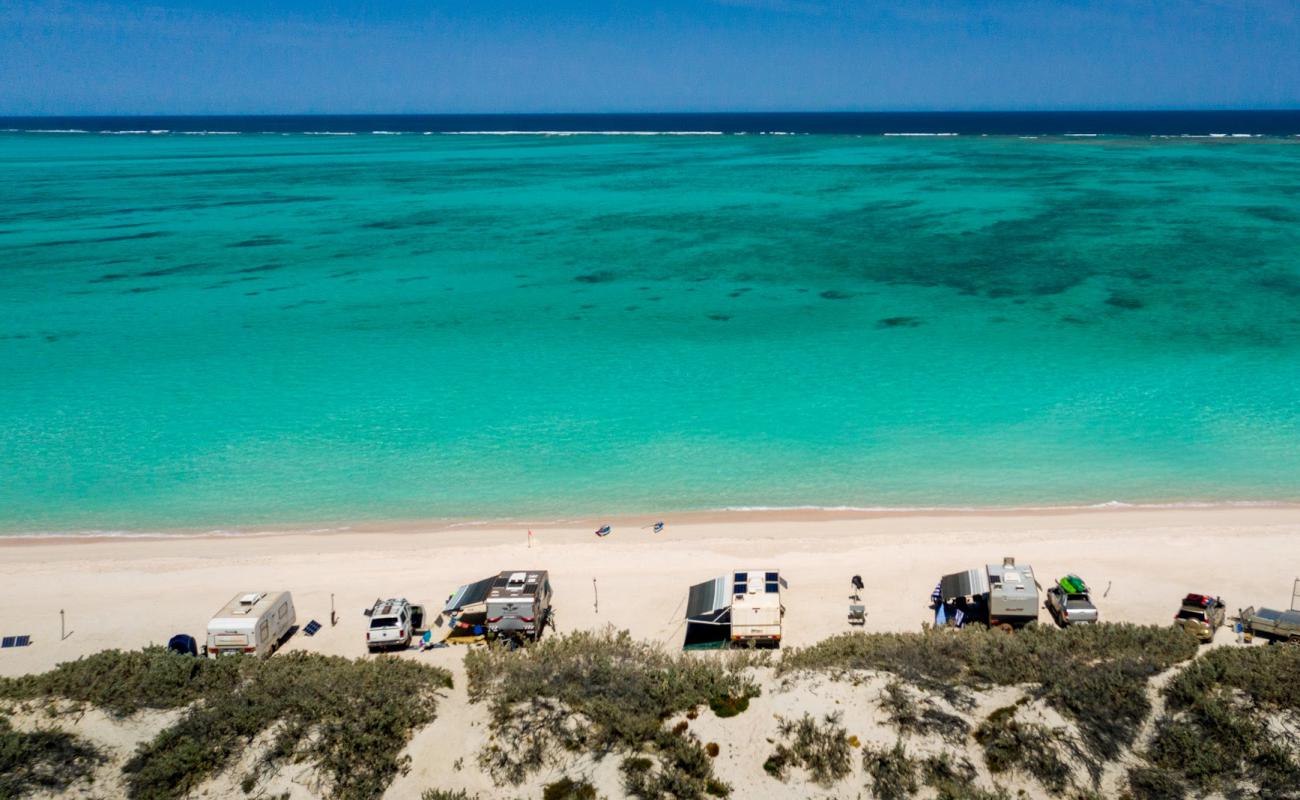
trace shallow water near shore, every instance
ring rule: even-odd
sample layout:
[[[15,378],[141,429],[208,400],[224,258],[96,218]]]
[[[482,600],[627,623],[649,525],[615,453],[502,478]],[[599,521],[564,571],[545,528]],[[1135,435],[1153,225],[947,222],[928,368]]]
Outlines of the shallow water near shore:
[[[1124,502],[1300,501],[1300,147],[1293,143],[1107,139],[772,137],[68,136],[0,134],[0,532],[119,530],[401,518],[489,518],[768,506],[1032,506]]]

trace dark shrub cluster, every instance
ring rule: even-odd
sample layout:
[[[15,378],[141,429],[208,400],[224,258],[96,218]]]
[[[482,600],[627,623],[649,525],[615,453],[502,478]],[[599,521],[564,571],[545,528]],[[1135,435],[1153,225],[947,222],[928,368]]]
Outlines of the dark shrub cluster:
[[[0,679],[0,697],[17,700],[60,699],[91,705],[116,716],[125,716],[143,709],[170,709],[185,706],[199,699],[235,690],[245,678],[238,659],[199,659],[179,656],[160,646],[137,651],[108,650],[61,664],[49,672],[10,679]]]
[[[845,729],[840,723],[841,717],[838,713],[829,715],[820,721],[808,714],[795,721],[781,719],[778,728],[779,734],[784,741],[778,742],[774,751],[764,764],[764,769],[775,777],[784,778],[791,767],[804,769],[813,781],[823,786],[830,786],[848,775],[852,769],[851,745]]]
[[[917,763],[908,755],[902,742],[898,740],[892,748],[865,748],[863,754],[863,767],[870,780],[870,787],[874,795],[881,800],[905,800],[915,795],[919,788],[917,778]]]
[[[975,739],[984,748],[985,759],[990,771],[995,774],[1011,771],[1022,771],[1031,775],[1056,795],[1060,795],[1071,783],[1072,771],[1060,754],[1061,733],[1038,724],[1021,722],[1014,718],[1018,707],[1014,705],[995,710],[975,731]]]
[[[1187,793],[1255,794],[1271,798],[1300,798],[1300,766],[1295,755],[1300,746],[1295,736],[1269,727],[1269,717],[1300,714],[1300,689],[1296,689],[1300,667],[1300,647],[1215,648],[1176,675],[1166,687],[1166,715],[1159,720],[1146,756],[1150,764],[1129,772],[1129,793],[1140,800],[1186,797]]]
[[[124,767],[131,796],[140,800],[167,800],[184,796],[202,781],[234,762],[256,736],[276,725],[270,748],[259,761],[248,784],[255,785],[259,775],[289,761],[305,760],[314,764],[325,777],[329,796],[342,799],[377,798],[408,763],[398,754],[415,730],[434,720],[438,689],[452,686],[449,672],[394,657],[360,661],[305,653],[288,653],[269,659],[231,659],[242,675],[236,690],[207,694],[176,723],[142,746]]]
[[[560,751],[591,752],[598,757],[616,751],[633,756],[622,765],[627,792],[638,797],[695,797],[727,790],[713,778],[709,757],[696,736],[664,729],[665,719],[702,705],[721,705],[725,712],[738,708],[738,698],[757,696],[757,688],[742,674],[750,656],[739,654],[723,659],[671,654],[652,644],[635,641],[626,632],[579,632],[550,638],[518,651],[495,647],[471,651],[465,659],[471,701],[488,703],[494,741],[484,750],[480,763],[499,781],[517,784]]]
[[[95,767],[105,759],[98,750],[73,734],[62,731],[42,730],[29,732],[15,730],[5,718],[0,717],[0,799],[19,798],[38,791],[49,792],[61,792],[78,782],[90,778]]]
[[[1034,684],[1033,693],[1075,722],[1094,757],[1087,766],[1097,774],[1098,762],[1115,758],[1123,746],[1130,745],[1151,709],[1145,688],[1151,676],[1197,654],[1197,640],[1179,628],[1120,624],[1101,624],[1063,628],[1032,626],[1013,633],[973,625],[959,630],[929,628],[919,633],[870,634],[851,633],[833,637],[811,647],[788,652],[780,663],[781,670],[874,670],[888,672],[959,705],[971,702],[963,690],[1022,684]]]
[[[547,785],[543,788],[543,800],[596,800],[597,794],[595,787],[588,782],[579,780],[575,781],[567,776]]]
[[[888,721],[899,729],[900,733],[923,736],[937,736],[952,744],[964,741],[970,730],[969,724],[961,717],[943,710],[928,696],[918,694],[900,681],[895,680],[886,685],[880,696],[880,702]]]
[[[401,659],[352,660],[304,653],[281,654],[271,659],[240,658],[198,659],[156,648],[134,652],[108,651],[61,665],[50,672],[0,683],[0,696],[21,700],[64,699],[90,704],[122,716],[139,709],[188,707],[177,722],[140,747],[124,767],[128,792],[136,800],[169,800],[184,796],[205,780],[237,761],[251,741],[274,726],[273,742],[241,785],[251,791],[264,774],[289,761],[307,760],[322,772],[329,797],[344,799],[379,797],[394,777],[407,767],[399,753],[415,729],[433,721],[438,689],[452,686],[449,672]]]

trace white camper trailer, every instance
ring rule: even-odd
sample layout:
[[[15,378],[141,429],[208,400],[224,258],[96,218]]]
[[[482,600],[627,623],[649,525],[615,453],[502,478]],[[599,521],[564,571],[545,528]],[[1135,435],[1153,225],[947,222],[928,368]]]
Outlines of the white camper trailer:
[[[210,657],[234,654],[269,655],[277,649],[295,624],[296,615],[291,594],[287,592],[251,592],[238,594],[210,620],[207,630],[206,654]]]
[[[488,631],[495,636],[539,640],[545,626],[550,623],[552,592],[547,570],[535,571],[506,571],[499,574],[493,581],[486,596],[486,621]]]
[[[988,598],[989,626],[1007,625],[1018,626],[1037,622],[1039,607],[1039,593],[1032,567],[1025,565],[1017,566],[1014,558],[1005,557],[1002,564],[986,564],[989,591]]]
[[[777,570],[736,570],[711,580],[691,587],[687,605],[687,629],[685,647],[692,649],[724,646],[728,643],[778,647],[782,637],[782,622],[784,611],[780,591],[788,585]]]

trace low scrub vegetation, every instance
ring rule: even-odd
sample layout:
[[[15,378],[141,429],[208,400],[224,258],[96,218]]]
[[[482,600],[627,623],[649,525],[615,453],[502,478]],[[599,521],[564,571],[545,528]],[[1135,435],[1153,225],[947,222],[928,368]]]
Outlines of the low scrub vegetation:
[[[568,777],[564,777],[558,781],[549,784],[544,787],[542,800],[596,800],[597,794],[595,787],[587,781],[576,781]]]
[[[863,768],[870,779],[869,785],[875,797],[881,800],[905,800],[915,795],[919,788],[917,778],[917,763],[908,755],[902,742],[898,740],[892,748],[865,748],[863,755]]]
[[[239,659],[199,659],[180,656],[160,647],[136,651],[109,650],[61,664],[49,672],[12,679],[0,679],[0,698],[18,700],[59,699],[93,706],[115,716],[126,716],[144,709],[171,709],[186,706],[200,699],[235,691],[245,679]]]
[[[1031,775],[1041,784],[1059,796],[1071,783],[1072,771],[1061,755],[1062,733],[1040,724],[1020,722],[1015,717],[1018,706],[1014,705],[995,710],[975,731],[975,739],[984,749],[986,763],[991,773],[997,774],[1012,771],[1020,771]]]
[[[1091,755],[1085,764],[1096,777],[1102,762],[1117,758],[1124,747],[1130,746],[1151,708],[1146,689],[1149,677],[1197,654],[1197,640],[1179,628],[1119,624],[1101,624],[1060,629],[1037,625],[1013,633],[977,626],[956,630],[929,628],[919,633],[883,634],[852,633],[833,637],[816,645],[787,653],[780,666],[783,671],[809,670],[830,671],[871,670],[889,672],[908,683],[941,696],[959,708],[971,707],[970,691],[998,686],[1031,685],[1030,692],[1074,722]],[[901,697],[885,697],[886,711],[899,713],[895,723],[903,726],[923,724],[924,713],[908,712]]]
[[[6,718],[0,717],[0,800],[24,797],[37,791],[55,793],[64,791],[74,784],[89,779],[94,770],[104,759],[99,751],[72,733],[54,730],[22,731],[14,729]]]
[[[764,764],[764,769],[774,777],[785,778],[790,768],[802,768],[816,784],[830,786],[848,775],[852,769],[851,745],[845,728],[840,724],[841,716],[837,714],[828,715],[820,721],[808,714],[797,720],[781,719],[778,729],[781,740]]]
[[[888,721],[896,727],[900,733],[919,736],[936,736],[951,744],[960,744],[970,732],[970,726],[961,716],[942,710],[931,697],[905,685],[901,681],[895,680],[886,685],[880,696],[880,703]]]
[[[1130,795],[1141,800],[1177,800],[1192,794],[1250,795],[1273,798],[1300,798],[1300,739],[1294,726],[1300,718],[1300,691],[1295,687],[1300,670],[1300,647],[1274,646],[1214,649],[1175,676],[1166,687],[1166,713],[1157,723],[1156,732],[1146,754],[1149,764],[1132,770],[1128,777]]]
[[[626,632],[581,632],[554,637],[518,651],[495,647],[471,651],[465,659],[471,701],[487,703],[493,740],[480,756],[480,763],[498,782],[517,784],[565,751],[588,752],[600,757],[618,751],[627,757],[622,766],[626,791],[632,796],[690,798],[727,793],[727,788],[713,778],[709,755],[694,734],[666,729],[667,718],[701,706],[723,704],[729,712],[737,707],[736,698],[757,696],[757,688],[742,672],[752,656],[736,654],[724,659],[704,659],[666,653],[656,645],[634,641]]]
[[[308,762],[320,772],[325,795],[342,800],[377,798],[408,763],[398,755],[414,730],[434,720],[438,689],[451,687],[450,673],[413,662],[391,658],[355,660],[292,652],[269,659],[239,658],[206,660],[153,649],[135,653],[105,652],[65,664],[48,673],[0,684],[0,696],[18,700],[65,699],[97,706],[117,715],[140,709],[188,707],[178,721],[141,746],[124,767],[128,794],[138,800],[170,800],[187,795],[204,781],[237,762],[250,743],[266,732],[271,741],[241,785],[250,792],[262,778],[289,762]]]

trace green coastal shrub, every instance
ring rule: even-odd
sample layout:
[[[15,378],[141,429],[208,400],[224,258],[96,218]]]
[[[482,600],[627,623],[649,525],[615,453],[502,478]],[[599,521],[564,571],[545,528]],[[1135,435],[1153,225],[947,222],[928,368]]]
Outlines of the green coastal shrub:
[[[15,730],[6,718],[0,716],[0,800],[21,798],[37,792],[56,793],[63,792],[75,784],[91,778],[94,769],[104,761],[104,756],[95,748],[76,735],[67,732],[54,730],[23,731]]]
[[[1219,648],[1210,651],[1177,674],[1165,688],[1166,714],[1158,720],[1154,736],[1145,755],[1151,767],[1133,770],[1129,775],[1130,793],[1140,800],[1180,796],[1178,792],[1244,794],[1275,798],[1300,798],[1300,743],[1270,725],[1270,721],[1300,715],[1300,693],[1295,684],[1300,671],[1300,646],[1260,646],[1247,648]]]
[[[756,697],[758,689],[742,672],[754,657],[741,653],[713,659],[666,653],[656,645],[633,640],[627,632],[579,632],[553,637],[519,650],[491,647],[470,651],[465,659],[471,701],[487,703],[493,740],[480,756],[480,764],[500,783],[517,784],[565,751],[591,753],[598,757],[618,751],[627,757],[622,766],[626,792],[637,797],[697,797],[726,788],[713,778],[709,756],[696,736],[665,729],[664,720],[722,697]]]
[[[1178,628],[1119,624],[1097,624],[1059,629],[1047,626],[1033,626],[1011,633],[976,625],[957,630],[928,628],[918,633],[845,633],[807,648],[788,651],[778,667],[782,672],[871,670],[889,672],[910,684],[939,695],[958,708],[971,708],[970,689],[1029,684],[1031,693],[1073,721],[1092,755],[1085,765],[1098,777],[1101,763],[1117,758],[1122,748],[1131,744],[1151,710],[1146,687],[1152,676],[1196,655],[1199,646],[1193,636]],[[902,726],[917,724],[902,698],[886,698],[886,707],[895,702]]]
[[[409,660],[390,658],[352,660],[305,653],[287,653],[270,659],[230,658],[240,671],[241,681],[235,691],[210,693],[139,750],[124,766],[129,794],[139,800],[167,800],[184,796],[205,779],[233,763],[256,736],[275,726],[271,743],[254,768],[253,779],[285,762],[306,760],[324,775],[330,796],[344,800],[379,797],[392,779],[407,768],[409,759],[398,755],[414,731],[434,720],[438,689],[451,688],[450,673]]]
[[[203,659],[179,655],[159,646],[137,651],[109,650],[66,662],[45,673],[0,680],[0,698],[16,700],[63,699],[93,706],[115,716],[126,716],[144,709],[172,709],[182,707],[202,698],[233,691],[244,681],[244,671],[239,659]]]
[[[546,785],[543,790],[543,800],[596,800],[597,794],[595,787],[586,781],[576,781],[568,777],[564,777],[557,781]]]
[[[309,761],[323,774],[328,796],[342,800],[377,798],[408,763],[398,754],[415,729],[433,721],[438,690],[452,686],[449,672],[398,658],[355,660],[304,653],[282,654],[270,659],[245,658],[199,659],[153,648],[135,652],[108,651],[67,663],[47,673],[0,682],[0,697],[23,701],[62,699],[95,706],[120,716],[142,709],[186,708],[179,720],[139,747],[123,768],[129,795],[136,800],[171,800],[182,797],[213,775],[232,765],[261,733],[274,729],[270,746],[240,783],[250,793],[264,774],[290,761]]]

